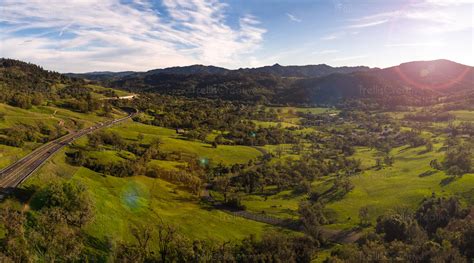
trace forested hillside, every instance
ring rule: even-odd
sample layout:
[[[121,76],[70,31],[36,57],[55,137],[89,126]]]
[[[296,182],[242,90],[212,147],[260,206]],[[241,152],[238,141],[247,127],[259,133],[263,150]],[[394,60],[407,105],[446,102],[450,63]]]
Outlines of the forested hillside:
[[[408,105],[431,105],[446,96],[454,96],[463,92],[471,92],[474,73],[471,67],[444,60],[437,61],[415,62],[406,63],[399,66],[385,69],[371,69],[364,67],[351,67],[333,68],[326,65],[306,66],[283,66],[277,65],[266,67],[250,69],[228,70],[221,68],[201,66],[195,66],[154,70],[146,72],[125,74],[121,73],[103,75],[98,79],[96,75],[81,74],[82,77],[94,79],[107,86],[137,92],[147,92],[194,97],[219,98],[229,100],[253,102],[257,101],[275,104],[314,105],[336,105],[348,100],[368,99],[387,106]]]

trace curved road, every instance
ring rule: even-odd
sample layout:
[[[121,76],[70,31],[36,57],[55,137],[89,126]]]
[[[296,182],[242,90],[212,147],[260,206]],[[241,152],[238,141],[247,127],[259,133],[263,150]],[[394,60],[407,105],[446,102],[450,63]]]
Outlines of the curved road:
[[[10,193],[21,183],[31,175],[53,155],[61,149],[81,137],[100,129],[105,128],[124,121],[131,118],[137,114],[132,112],[130,115],[122,118],[99,123],[94,126],[74,132],[68,134],[62,137],[41,146],[20,160],[14,163],[2,170],[0,170],[0,200]]]

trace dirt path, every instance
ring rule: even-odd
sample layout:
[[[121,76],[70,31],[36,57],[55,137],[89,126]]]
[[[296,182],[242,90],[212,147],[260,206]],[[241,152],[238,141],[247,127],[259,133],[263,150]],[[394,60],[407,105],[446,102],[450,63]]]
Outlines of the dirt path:
[[[233,211],[222,209],[221,210],[233,216],[239,217],[275,226],[289,229],[295,231],[301,231],[299,224],[294,220],[277,218],[264,214],[253,213],[248,211]],[[322,237],[331,242],[342,244],[346,244],[355,242],[362,237],[363,232],[352,230],[335,230],[322,227],[320,229]]]
[[[253,146],[251,147],[257,150],[263,154],[261,155],[265,155],[268,154],[268,151],[264,149],[261,147],[255,146]]]

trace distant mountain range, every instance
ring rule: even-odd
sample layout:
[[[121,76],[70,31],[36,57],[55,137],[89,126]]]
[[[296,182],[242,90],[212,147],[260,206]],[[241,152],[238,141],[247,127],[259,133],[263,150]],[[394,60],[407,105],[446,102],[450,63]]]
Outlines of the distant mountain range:
[[[420,61],[404,63],[398,66],[383,69],[364,67],[332,67],[325,64],[301,66],[282,66],[278,64],[257,68],[249,68],[233,70],[212,66],[195,65],[152,70],[145,72],[96,72],[80,74],[64,74],[73,78],[79,78],[97,82],[105,86],[137,92],[148,92],[195,97],[219,98],[228,100],[251,101],[280,104],[335,104],[348,99],[363,99],[376,100],[382,103],[397,105],[423,105],[435,102],[448,96],[454,96],[462,98],[463,94],[472,94],[474,89],[474,68],[447,60],[435,60],[433,61]]]
[[[364,71],[369,71],[371,68],[363,66],[351,67],[332,67],[325,64],[314,65],[298,66],[282,66],[278,64],[274,64],[273,66],[266,66],[258,68],[254,68],[240,69],[237,71],[248,73],[266,74],[270,74],[282,77],[309,78],[321,77],[324,76],[337,73],[345,74]]]
[[[131,71],[119,72],[96,72],[77,74],[73,73],[69,73],[65,75],[95,80],[115,79],[132,75],[135,76],[144,75],[167,74],[183,75],[206,74],[230,74],[234,73],[251,74],[269,74],[281,77],[287,77],[304,78],[319,77],[336,73],[341,73],[346,74],[361,71],[367,71],[371,69],[365,66],[353,67],[332,67],[325,64],[300,66],[282,66],[276,63],[275,65],[256,68],[243,68],[235,70],[231,70],[224,68],[212,66],[198,65],[194,65],[179,67],[172,67],[161,69],[156,69],[145,72],[135,72]]]

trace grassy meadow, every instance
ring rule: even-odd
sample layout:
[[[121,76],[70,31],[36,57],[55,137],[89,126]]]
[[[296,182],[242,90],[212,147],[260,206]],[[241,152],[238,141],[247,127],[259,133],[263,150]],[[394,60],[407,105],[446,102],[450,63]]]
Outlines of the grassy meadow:
[[[162,180],[139,176],[123,178],[103,175],[82,167],[74,167],[65,163],[64,154],[58,154],[38,171],[37,175],[27,180],[23,187],[41,186],[49,182],[57,180],[71,180],[86,186],[93,200],[95,212],[95,216],[92,223],[87,227],[87,231],[90,235],[103,241],[113,237],[118,239],[129,240],[133,239],[128,229],[130,225],[145,225],[154,224],[162,221],[171,224],[189,237],[216,240],[225,240],[240,239],[252,234],[260,234],[270,226],[264,224],[236,217],[221,211],[211,209],[200,203],[199,198],[181,189],[177,186]]]
[[[166,152],[185,153],[193,155],[199,158],[205,158],[216,164],[221,162],[224,164],[245,163],[252,159],[254,159],[261,155],[261,152],[252,147],[244,146],[219,145],[216,149],[209,144],[201,142],[189,140],[178,134],[172,129],[147,125],[129,121],[125,123],[111,128],[110,130],[116,132],[126,139],[131,140],[137,140],[140,134],[143,135],[143,142],[148,143],[157,137],[162,142],[161,149]]]

